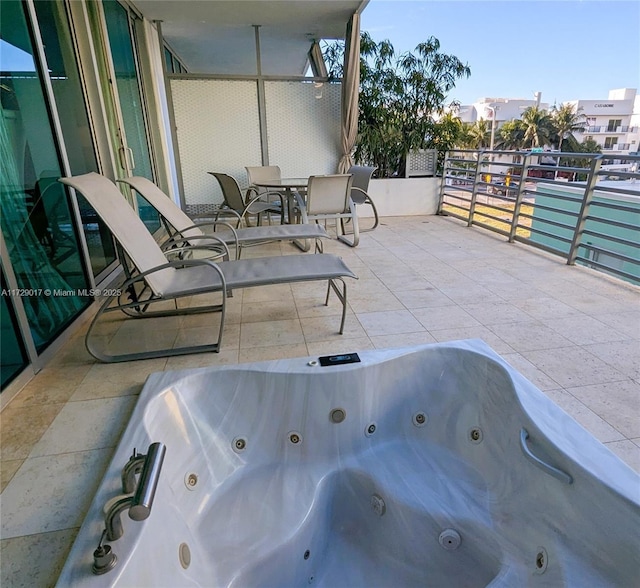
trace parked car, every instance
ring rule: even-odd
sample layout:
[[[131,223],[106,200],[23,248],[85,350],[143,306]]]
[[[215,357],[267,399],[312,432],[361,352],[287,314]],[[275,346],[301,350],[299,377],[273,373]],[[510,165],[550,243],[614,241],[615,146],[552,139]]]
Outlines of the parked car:
[[[487,187],[487,192],[491,194],[499,195],[503,195],[514,199],[517,195],[518,189],[517,184],[513,185],[512,181],[508,186],[504,180],[500,180],[493,183]]]

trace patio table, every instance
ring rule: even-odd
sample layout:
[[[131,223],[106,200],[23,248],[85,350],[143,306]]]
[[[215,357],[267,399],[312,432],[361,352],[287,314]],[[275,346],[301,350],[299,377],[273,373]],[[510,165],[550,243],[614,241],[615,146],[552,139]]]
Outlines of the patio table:
[[[259,181],[254,183],[255,186],[278,191],[283,193],[286,198],[287,214],[287,222],[292,223],[296,201],[295,194],[306,191],[308,186],[309,178],[285,178]]]

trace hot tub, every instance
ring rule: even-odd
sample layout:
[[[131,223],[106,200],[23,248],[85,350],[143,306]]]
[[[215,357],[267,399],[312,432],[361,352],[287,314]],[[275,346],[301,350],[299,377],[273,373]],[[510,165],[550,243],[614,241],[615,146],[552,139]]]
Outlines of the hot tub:
[[[428,587],[637,586],[640,519],[640,477],[479,340],[359,353],[360,362],[340,364],[334,357],[323,367],[316,357],[151,374],[60,576],[59,586],[205,587]],[[143,452],[154,441],[167,446],[150,517],[139,522],[122,515],[123,537],[109,543],[118,560],[103,576],[92,574],[93,554],[104,530],[104,505],[122,493],[120,474],[134,447]]]

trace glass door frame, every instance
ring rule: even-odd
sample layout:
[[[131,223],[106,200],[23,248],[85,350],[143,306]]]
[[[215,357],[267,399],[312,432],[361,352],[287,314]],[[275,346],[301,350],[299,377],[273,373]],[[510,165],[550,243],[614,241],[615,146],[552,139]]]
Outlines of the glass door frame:
[[[105,89],[105,84],[100,83],[105,93],[104,100],[111,98],[111,108],[105,104],[105,110],[110,110],[117,126],[115,133],[107,131],[111,140],[115,156],[115,179],[134,175],[134,168],[133,153],[127,142],[126,132],[116,80],[116,73],[109,41],[109,35],[102,1],[93,3],[98,16],[99,38],[94,41],[100,45],[100,50],[106,63],[106,76],[109,82]],[[154,144],[151,135],[147,96],[145,80],[142,74],[140,61],[142,57],[138,47],[139,41],[134,19],[142,20],[142,16],[128,3],[115,0],[127,12],[129,34],[133,47],[135,68],[140,90],[145,132],[145,141],[148,148],[153,179],[157,181],[158,169]],[[138,211],[136,199],[132,197],[130,191],[123,191],[120,187],[131,205]],[[106,116],[104,120],[109,121],[110,117]]]

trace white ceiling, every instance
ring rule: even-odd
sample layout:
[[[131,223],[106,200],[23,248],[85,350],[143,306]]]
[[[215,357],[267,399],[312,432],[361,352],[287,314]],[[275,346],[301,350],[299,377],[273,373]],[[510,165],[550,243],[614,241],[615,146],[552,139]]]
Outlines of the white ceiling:
[[[147,19],[162,21],[163,36],[191,73],[256,74],[255,30],[252,25],[260,25],[260,43],[262,62],[262,74],[267,75],[300,75],[304,73],[307,53],[313,40],[343,38],[348,20],[353,13],[364,8],[368,0],[134,0],[135,5]]]

